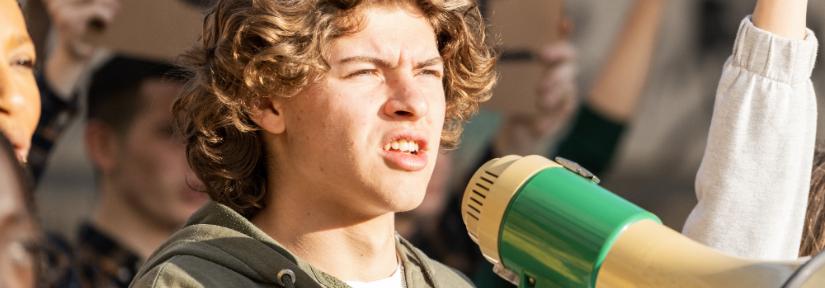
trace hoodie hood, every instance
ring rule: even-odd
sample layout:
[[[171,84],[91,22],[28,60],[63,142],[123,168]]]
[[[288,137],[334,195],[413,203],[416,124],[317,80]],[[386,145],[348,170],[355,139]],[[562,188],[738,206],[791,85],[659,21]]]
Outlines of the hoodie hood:
[[[229,269],[255,282],[273,285],[281,285],[277,275],[279,271],[286,269],[293,270],[296,276],[296,287],[320,287],[314,279],[307,274],[299,271],[310,268],[307,264],[299,262],[297,258],[262,231],[252,224],[244,217],[227,206],[214,202],[209,202],[191,217],[185,227],[176,233],[151,256],[141,269],[136,278],[140,277],[155,266],[162,264],[177,256],[192,256]],[[315,284],[308,286],[309,282]]]

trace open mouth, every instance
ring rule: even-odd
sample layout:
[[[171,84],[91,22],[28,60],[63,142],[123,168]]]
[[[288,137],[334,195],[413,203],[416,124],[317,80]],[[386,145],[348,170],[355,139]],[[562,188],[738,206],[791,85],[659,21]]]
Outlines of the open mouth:
[[[422,152],[422,145],[418,142],[414,140],[406,139],[398,139],[387,143],[384,145],[383,150],[389,152],[396,152],[405,153],[413,155],[417,155]]]
[[[383,147],[383,156],[387,164],[391,167],[405,171],[419,171],[426,168],[428,162],[427,157],[428,146],[425,138],[413,133],[399,133],[391,137],[386,139]]]

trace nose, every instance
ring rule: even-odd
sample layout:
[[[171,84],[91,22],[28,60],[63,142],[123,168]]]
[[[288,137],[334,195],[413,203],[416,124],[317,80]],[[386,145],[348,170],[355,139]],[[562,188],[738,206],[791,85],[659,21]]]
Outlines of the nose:
[[[395,78],[390,84],[390,94],[383,108],[384,114],[392,119],[405,120],[417,120],[427,114],[429,106],[426,96],[416,84],[412,75],[405,75]]]

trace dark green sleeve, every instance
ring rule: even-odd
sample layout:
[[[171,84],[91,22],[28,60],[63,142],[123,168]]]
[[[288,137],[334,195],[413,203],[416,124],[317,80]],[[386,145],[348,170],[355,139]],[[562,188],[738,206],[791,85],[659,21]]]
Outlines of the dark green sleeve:
[[[610,165],[618,149],[619,143],[625,131],[625,123],[614,121],[609,119],[585,104],[579,110],[569,133],[565,139],[559,144],[556,155],[563,157],[576,162],[585,168],[597,175],[601,175]]]

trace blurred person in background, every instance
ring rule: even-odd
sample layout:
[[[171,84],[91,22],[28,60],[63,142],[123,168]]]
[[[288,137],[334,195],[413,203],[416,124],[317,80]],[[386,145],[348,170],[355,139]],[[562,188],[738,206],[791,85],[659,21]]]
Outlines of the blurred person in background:
[[[0,12],[0,45],[0,92],[0,131],[11,141],[16,157],[24,163],[31,146],[31,137],[35,130],[40,113],[40,100],[34,74],[34,69],[36,57],[34,45],[29,36],[18,2],[14,0],[3,0]]]
[[[75,255],[82,287],[127,287],[141,264],[163,241],[184,224],[188,217],[206,202],[207,195],[197,190],[203,187],[187,165],[184,142],[173,131],[172,104],[182,90],[184,79],[175,73],[175,68],[165,63],[122,56],[117,56],[109,60],[93,73],[88,95],[85,140],[88,155],[96,172],[97,199],[91,218],[80,226],[76,240]]]
[[[119,56],[109,60],[92,75],[88,91],[85,141],[87,153],[96,173],[96,204],[89,219],[78,227],[74,247],[69,248],[60,237],[50,233],[48,243],[57,248],[51,253],[47,281],[51,286],[68,287],[127,287],[142,262],[197,209],[206,201],[206,195],[195,191],[201,184],[186,165],[183,141],[173,135],[171,105],[183,86],[181,77],[172,73],[174,68],[166,63]],[[119,0],[78,1],[46,0],[45,4],[51,18],[56,37],[38,81],[42,95],[43,111],[29,159],[34,177],[40,177],[54,144],[77,115],[79,81],[89,70],[99,48],[87,40],[99,30],[89,22],[97,21],[104,27],[113,20],[118,10]]]
[[[103,0],[85,1],[63,0],[44,0],[51,21],[54,38],[53,45],[46,55],[43,67],[37,74],[37,82],[41,95],[42,111],[35,134],[32,139],[31,151],[28,156],[29,165],[36,182],[40,179],[56,142],[76,117],[79,110],[79,95],[78,91],[80,79],[88,73],[94,57],[100,49],[89,41],[91,35],[101,32],[97,29],[110,24],[118,12],[120,0]],[[98,25],[90,25],[94,21]]]
[[[172,135],[171,104],[182,87],[181,78],[168,77],[173,68],[167,64],[116,57],[95,75],[90,93],[87,135],[87,146],[98,173],[99,201],[91,220],[79,229],[77,251],[72,251],[60,238],[50,235],[46,244],[46,268],[42,276],[47,286],[75,287],[81,282],[83,287],[126,287],[140,264],[163,240],[184,223],[188,216],[205,202],[207,196],[192,190],[200,184],[187,167],[182,141]],[[96,47],[84,42],[92,17],[108,23],[117,7],[114,1],[99,1],[85,2],[54,0],[47,3],[57,31],[57,41],[46,63],[44,72],[35,76],[33,69],[35,65],[34,47],[29,38],[16,1],[3,0],[0,51],[6,65],[0,66],[0,109],[0,130],[10,137],[17,158],[23,162],[30,155],[33,170],[38,176],[52,146],[76,112],[78,98],[75,91],[78,80],[88,67]],[[43,113],[36,134],[34,128],[40,114],[39,87],[42,93]],[[29,235],[22,233],[15,238],[3,243],[15,244]],[[34,146],[28,143],[34,132]],[[2,204],[15,204],[10,199]],[[26,218],[18,221],[25,224]]]
[[[563,137],[557,147],[552,147],[548,154],[573,159],[581,165],[594,173],[600,174],[607,170],[614,160],[619,145],[631,121],[635,115],[639,101],[647,84],[652,61],[656,53],[658,34],[667,0],[635,0],[622,28],[614,40],[613,47],[602,67],[597,74],[595,81],[585,97],[576,114],[576,118],[571,123],[569,133]]]
[[[40,112],[39,96],[34,78],[35,50],[26,28],[18,2],[14,0],[0,0],[0,287],[37,287],[38,274],[40,238],[34,216],[30,182],[21,165],[27,155],[31,136]]]

